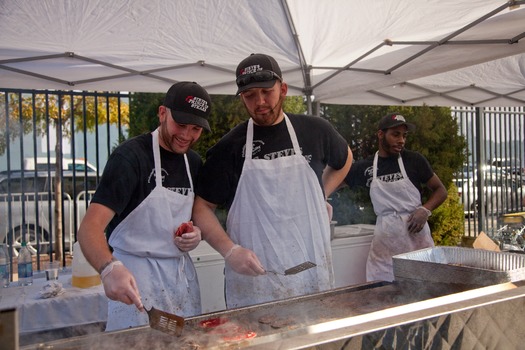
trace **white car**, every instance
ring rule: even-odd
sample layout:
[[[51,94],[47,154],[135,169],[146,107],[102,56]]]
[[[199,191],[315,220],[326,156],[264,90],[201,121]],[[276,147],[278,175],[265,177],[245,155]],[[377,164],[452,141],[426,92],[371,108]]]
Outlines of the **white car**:
[[[22,234],[25,233],[28,244],[33,252],[39,251],[44,254],[49,252],[49,244],[52,233],[56,230],[54,221],[55,215],[55,205],[54,182],[55,172],[41,171],[22,171],[0,172],[0,242],[9,244],[11,242],[16,251],[20,248],[22,241]],[[62,212],[63,222],[63,233],[65,240],[64,250],[72,250],[76,229],[83,217],[90,199],[96,188],[97,182],[96,173],[89,172],[86,180],[83,172],[62,171],[63,208]]]
[[[525,190],[521,183],[515,181],[510,177],[499,175],[491,175],[488,171],[482,187],[483,191],[483,206],[486,214],[499,214],[520,211],[522,207],[522,203]],[[478,213],[481,205],[481,201],[478,197],[478,184],[475,178],[458,178],[453,180],[458,190],[459,196],[464,208],[464,212],[466,216],[474,215]]]
[[[56,158],[52,157],[49,158],[45,157],[29,157],[24,159],[24,170],[40,170],[44,171],[51,170],[56,170]],[[70,158],[62,158],[62,166],[63,170],[74,170],[78,172],[87,170],[89,172],[96,172],[97,168],[86,160],[82,158],[78,158],[74,160]]]

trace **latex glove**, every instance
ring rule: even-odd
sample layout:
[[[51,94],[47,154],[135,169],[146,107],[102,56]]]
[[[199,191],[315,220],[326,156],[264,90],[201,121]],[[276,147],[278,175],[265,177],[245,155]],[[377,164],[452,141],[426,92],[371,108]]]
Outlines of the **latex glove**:
[[[414,234],[420,232],[423,228],[424,226],[427,222],[428,217],[428,213],[422,208],[418,208],[412,212],[408,219],[407,224],[408,231],[410,234]]]
[[[180,250],[184,252],[190,251],[196,248],[201,241],[201,231],[199,227],[191,225],[192,232],[183,231],[178,234],[177,233],[179,230],[174,234],[174,243],[178,248]]]
[[[109,299],[122,302],[128,305],[134,304],[139,311],[144,311],[144,309],[135,279],[129,270],[119,262],[121,264],[115,264],[118,262],[114,262],[111,271],[103,277],[102,281],[106,295]]]
[[[264,268],[260,262],[258,258],[254,252],[250,250],[237,245],[235,245],[225,256],[225,261],[236,273],[252,276],[262,275],[266,273]]]

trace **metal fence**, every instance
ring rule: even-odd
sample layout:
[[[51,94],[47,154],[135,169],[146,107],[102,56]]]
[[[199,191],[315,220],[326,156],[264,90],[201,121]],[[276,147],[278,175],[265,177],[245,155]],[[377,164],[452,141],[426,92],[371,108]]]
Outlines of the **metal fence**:
[[[461,135],[465,136],[468,147],[467,161],[464,165],[462,172],[457,174],[455,180],[466,213],[465,236],[476,236],[482,231],[493,236],[502,225],[503,214],[523,212],[524,208],[525,184],[525,113],[523,107],[488,108],[454,107],[451,114],[457,119]]]
[[[35,268],[40,270],[41,255],[47,255],[60,249],[60,256],[65,266],[67,256],[71,254],[78,227],[110,153],[115,146],[125,137],[129,118],[129,93],[74,92],[0,89],[0,195],[0,241],[8,244],[11,258],[16,257],[22,241],[28,242],[36,257]]]

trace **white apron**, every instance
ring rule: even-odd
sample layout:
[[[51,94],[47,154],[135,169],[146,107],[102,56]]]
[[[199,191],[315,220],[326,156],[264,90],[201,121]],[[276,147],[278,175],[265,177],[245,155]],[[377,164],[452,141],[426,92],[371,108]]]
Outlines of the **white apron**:
[[[415,234],[409,234],[407,222],[409,216],[417,207],[421,206],[421,200],[420,193],[407,176],[401,156],[398,157],[398,164],[404,179],[393,182],[385,182],[378,179],[377,174],[378,153],[376,152],[373,163],[373,178],[370,188],[370,196],[377,217],[374,234],[366,266],[367,281],[394,281],[392,256],[416,250],[435,246],[427,222],[421,231]]]
[[[153,148],[155,167],[156,188],[112,231],[109,241],[114,250],[113,255],[123,263],[132,273],[136,280],[143,304],[147,310],[151,307],[184,317],[201,314],[200,294],[197,276],[193,263],[188,254],[180,251],[173,242],[174,232],[181,223],[190,221],[194,196],[192,179],[186,154],[184,156],[187,172],[190,182],[191,191],[188,197],[172,191],[162,186],[161,163],[157,129],[153,133]],[[107,331],[149,324],[147,313],[137,311],[136,306],[110,300],[108,306]]]
[[[238,274],[227,265],[225,271],[226,304],[229,309],[323,291],[334,287],[329,222],[325,201],[318,179],[301,152],[295,132],[286,114],[285,120],[293,145],[295,155],[277,158],[272,160],[252,159],[253,139],[253,120],[248,121],[245,159],[236,194],[227,218],[227,230],[234,242],[255,252],[265,269],[283,272],[289,268],[307,261],[315,262],[318,266],[295,275],[283,276],[270,273],[255,277]]]

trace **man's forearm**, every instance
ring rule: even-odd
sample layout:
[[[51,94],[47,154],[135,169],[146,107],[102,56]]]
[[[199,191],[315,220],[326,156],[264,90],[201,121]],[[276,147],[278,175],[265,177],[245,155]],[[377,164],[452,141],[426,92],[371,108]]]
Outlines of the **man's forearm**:
[[[193,211],[193,223],[201,229],[202,238],[224,257],[229,251],[230,251],[234,244],[222,227],[214,211],[215,207],[210,203],[199,197],[197,197],[194,204]]]
[[[338,189],[348,173],[352,164],[353,158],[352,151],[348,148],[347,160],[344,166],[340,169],[336,170],[328,166],[325,167],[322,178],[324,191],[326,197],[329,197],[332,193]]]

